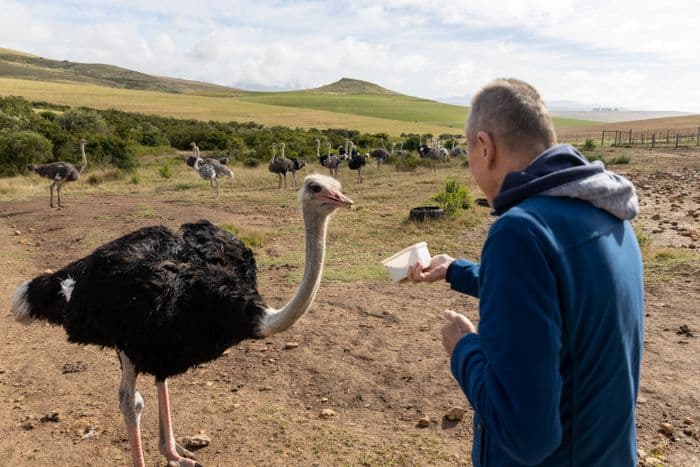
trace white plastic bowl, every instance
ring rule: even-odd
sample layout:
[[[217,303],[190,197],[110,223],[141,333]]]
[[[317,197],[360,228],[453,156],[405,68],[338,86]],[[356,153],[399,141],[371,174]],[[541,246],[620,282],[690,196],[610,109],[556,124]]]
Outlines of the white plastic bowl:
[[[404,249],[385,260],[381,263],[386,267],[390,279],[395,282],[399,282],[408,277],[408,268],[414,265],[418,260],[425,267],[430,266],[431,256],[428,250],[426,242],[419,242]]]

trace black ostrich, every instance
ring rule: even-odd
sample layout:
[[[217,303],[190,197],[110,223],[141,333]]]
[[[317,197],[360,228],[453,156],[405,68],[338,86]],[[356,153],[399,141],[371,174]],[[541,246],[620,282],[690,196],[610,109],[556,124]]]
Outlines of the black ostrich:
[[[354,148],[354,144],[350,141],[350,157],[348,163],[349,169],[353,170],[357,170],[359,183],[363,183],[362,169],[366,164],[370,154],[361,155],[358,150]]]
[[[284,157],[284,153],[285,143],[280,143],[282,150],[282,154],[280,157],[276,157],[276,144],[272,144],[272,157],[268,165],[268,170],[272,173],[277,173],[279,180],[278,188],[282,188],[282,180],[284,177],[284,185],[287,189],[286,177],[288,173],[292,173],[293,175],[295,186],[296,184],[296,179],[295,175],[294,164],[291,160]]]
[[[299,196],[305,228],[305,258],[303,279],[293,298],[279,310],[266,306],[256,288],[256,266],[252,251],[230,233],[204,220],[184,225],[176,233],[163,226],[142,228],[100,247],[90,255],[78,260],[51,274],[43,274],[21,285],[12,299],[11,312],[18,321],[27,323],[37,318],[64,327],[70,342],[115,348],[121,363],[122,376],[119,388],[119,405],[125,421],[135,466],[145,466],[140,439],[140,416],[144,402],[136,387],[137,374],[147,373],[155,376],[159,402],[160,451],[169,461],[190,467],[198,465],[188,458],[191,454],[176,444],[171,420],[167,378],[183,373],[193,366],[216,359],[228,348],[244,340],[267,337],[287,329],[310,308],[320,284],[324,260],[326,235],[329,217],[338,207],[351,205],[352,201],[341,193],[341,185],[331,177],[315,174],[306,177]]]
[[[64,162],[55,162],[37,165],[31,163],[27,168],[45,178],[52,180],[52,182],[49,186],[50,192],[50,207],[54,208],[53,199],[54,186],[56,188],[59,207],[63,207],[60,194],[62,186],[66,183],[78,180],[87,165],[87,160],[85,152],[85,144],[88,142],[84,139],[80,139],[80,150],[82,159],[80,167],[76,168],[72,163]]]

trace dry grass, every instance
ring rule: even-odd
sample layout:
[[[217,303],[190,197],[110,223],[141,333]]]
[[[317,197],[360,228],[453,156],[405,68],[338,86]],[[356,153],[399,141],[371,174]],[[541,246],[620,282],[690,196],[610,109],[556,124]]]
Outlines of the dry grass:
[[[248,122],[253,121],[268,126],[280,125],[295,128],[350,128],[369,133],[385,132],[397,136],[404,132],[409,133],[456,133],[455,128],[431,124],[383,119],[337,112],[262,104],[235,98],[210,97],[193,95],[130,90],[67,82],[47,82],[6,78],[0,78],[0,95],[20,95],[30,100],[43,101],[73,106],[86,106],[99,109],[116,108],[120,110],[188,119]]]

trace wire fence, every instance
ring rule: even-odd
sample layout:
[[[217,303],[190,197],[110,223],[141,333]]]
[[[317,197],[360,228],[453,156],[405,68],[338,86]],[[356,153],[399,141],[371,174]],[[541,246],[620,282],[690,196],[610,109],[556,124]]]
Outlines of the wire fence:
[[[682,148],[696,146],[700,146],[700,127],[696,128],[674,129],[634,130],[630,129],[604,130],[581,132],[574,130],[564,130],[557,133],[558,139],[561,143],[583,144],[589,139],[601,147],[645,147],[650,149],[663,148]]]

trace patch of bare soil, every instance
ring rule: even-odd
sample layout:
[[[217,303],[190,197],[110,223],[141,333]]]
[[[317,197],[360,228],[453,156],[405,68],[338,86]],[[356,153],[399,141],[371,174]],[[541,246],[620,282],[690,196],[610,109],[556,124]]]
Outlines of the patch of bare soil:
[[[210,445],[196,452],[203,465],[470,465],[471,410],[452,377],[438,336],[441,322],[438,312],[447,307],[464,311],[473,320],[478,317],[476,300],[447,291],[447,286],[414,287],[369,280],[352,283],[324,281],[311,311],[287,332],[273,338],[242,343],[217,360],[170,381],[176,437],[206,434],[211,440]],[[6,311],[0,314],[3,344],[0,348],[0,456],[6,465],[128,465],[131,459],[117,400],[119,365],[113,350],[67,344],[63,330],[39,323],[27,328],[15,322]],[[193,205],[146,199],[153,209],[145,214],[139,208],[143,198],[96,196],[61,210],[49,209],[45,199],[0,203],[0,310],[7,310],[15,287],[45,269],[55,269],[84,255],[106,241],[143,226],[161,223],[174,228],[184,222],[207,217],[214,222],[273,227],[289,208],[283,206],[247,207],[243,202]],[[664,465],[700,466],[700,315],[700,281],[696,275],[680,272],[669,279],[650,283],[647,289],[646,340],[638,411],[639,443],[643,458],[659,457]],[[700,190],[697,159],[673,157],[657,166],[626,168],[627,175],[638,185],[642,211],[640,224],[655,245],[677,247],[696,255]],[[158,451],[156,391],[149,376],[141,376],[139,388],[146,402],[142,423],[145,455],[148,465],[165,465]],[[262,267],[258,272],[261,293],[273,307],[281,304],[294,292],[294,285],[283,279],[284,270]],[[451,421],[445,416],[454,405],[467,409],[463,420]],[[473,242],[483,241],[483,229],[477,229]]]

